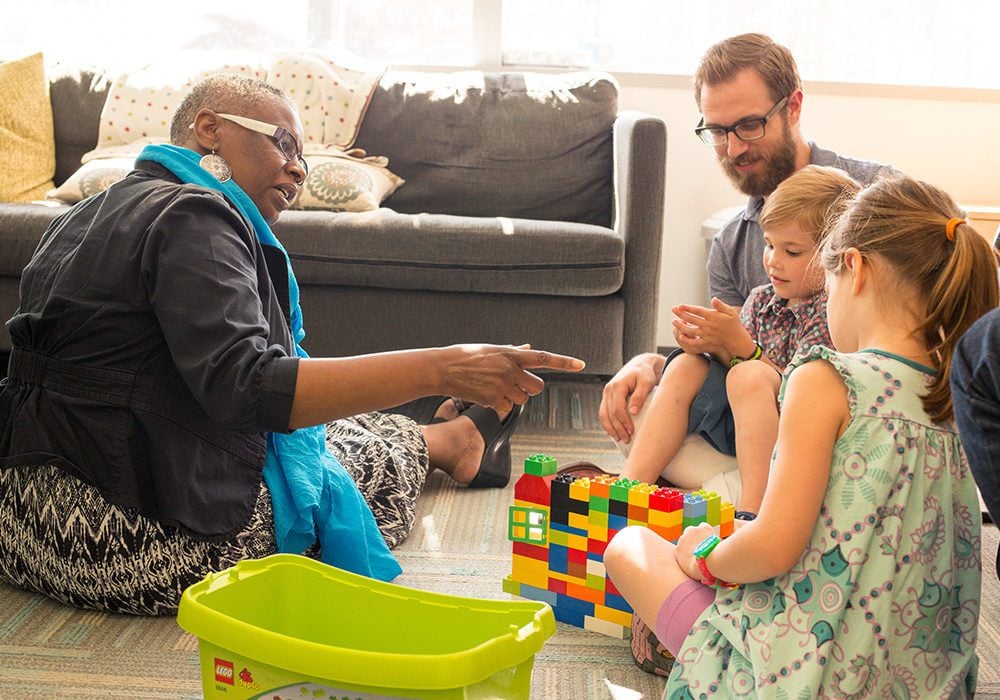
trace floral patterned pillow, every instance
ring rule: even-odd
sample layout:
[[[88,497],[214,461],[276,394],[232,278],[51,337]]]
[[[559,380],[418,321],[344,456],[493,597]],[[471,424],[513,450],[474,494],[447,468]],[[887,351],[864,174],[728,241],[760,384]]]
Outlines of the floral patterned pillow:
[[[46,198],[68,204],[73,204],[105,190],[111,185],[125,177],[134,167],[135,155],[126,157],[97,158],[87,161],[62,184],[56,188],[46,193]]]
[[[299,209],[316,209],[341,212],[359,212],[377,209],[383,200],[393,193],[405,181],[387,169],[387,158],[376,156],[367,156],[360,148],[345,152],[333,147],[307,149],[304,155],[310,169],[303,187],[292,208]]]

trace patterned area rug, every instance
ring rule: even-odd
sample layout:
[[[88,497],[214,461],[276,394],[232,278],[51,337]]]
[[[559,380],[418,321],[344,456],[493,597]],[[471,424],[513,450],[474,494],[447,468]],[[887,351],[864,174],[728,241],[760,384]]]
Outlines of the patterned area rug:
[[[0,698],[15,700],[41,698],[109,698],[190,699],[202,697],[196,639],[182,631],[173,620],[128,617],[77,611],[0,583]],[[396,551],[405,572],[396,582],[420,589],[492,599],[509,599],[500,584],[510,569],[510,551],[506,536],[507,508],[512,501],[513,486],[526,456],[540,452],[555,456],[563,464],[586,459],[613,471],[621,467],[622,459],[601,432],[596,417],[601,385],[594,382],[551,382],[545,393],[532,401],[512,444],[515,474],[507,489],[471,491],[455,485],[440,473],[432,475],[420,504],[416,526],[409,540]],[[660,698],[664,681],[635,667],[626,642],[558,623],[557,632],[536,656],[532,681],[533,699]],[[979,651],[980,663],[978,697],[1000,699],[1000,587],[990,565],[984,582]],[[1000,539],[996,527],[984,527],[983,558],[991,564]]]

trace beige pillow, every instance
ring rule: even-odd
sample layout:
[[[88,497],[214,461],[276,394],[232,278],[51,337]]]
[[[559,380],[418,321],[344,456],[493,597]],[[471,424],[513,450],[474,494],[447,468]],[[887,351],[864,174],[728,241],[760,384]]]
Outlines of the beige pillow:
[[[130,157],[104,158],[93,159],[85,163],[62,184],[57,188],[46,193],[46,198],[59,201],[68,204],[73,204],[93,195],[102,192],[111,185],[125,177],[134,167],[135,156]]]
[[[218,73],[237,73],[261,79],[265,78],[264,56],[255,52],[241,51],[216,51],[189,49],[159,54],[155,60],[134,71],[120,74],[112,84],[102,111],[99,129],[98,148],[127,146],[143,139],[168,141],[170,124],[173,115],[192,85],[205,77]]]
[[[0,201],[26,202],[43,198],[46,192],[54,186],[52,180],[55,170],[55,149],[52,112],[42,53],[0,64],[0,172]]]
[[[340,60],[322,53],[305,51],[298,53],[281,53],[272,55],[267,81],[285,92],[296,103],[303,128],[306,148],[330,146],[346,150],[353,145],[363,118],[380,79],[386,69],[386,65],[364,65],[359,61],[352,61],[353,66],[344,65]]]
[[[405,181],[387,169],[387,158],[375,156],[367,157],[359,148],[345,153],[331,146],[320,149],[308,149],[304,155],[310,169],[302,191],[292,207],[299,209],[318,209],[340,212],[357,212],[374,210]]]

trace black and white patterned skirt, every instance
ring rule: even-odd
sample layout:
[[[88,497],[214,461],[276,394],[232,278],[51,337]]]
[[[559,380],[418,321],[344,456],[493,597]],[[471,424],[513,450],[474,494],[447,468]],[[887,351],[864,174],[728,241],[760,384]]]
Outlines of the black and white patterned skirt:
[[[199,541],[143,516],[133,509],[109,505],[94,488],[52,466],[32,466],[0,470],[0,579],[78,607],[142,615],[174,615],[183,590],[211,572],[221,570],[244,560],[273,554],[276,550],[270,494],[262,484],[255,511],[242,531],[226,542]],[[410,419],[394,414],[372,413],[330,423],[327,427],[327,445],[355,480],[373,512],[384,538],[391,548],[405,540],[413,525],[416,501],[429,471],[426,444],[419,426]]]

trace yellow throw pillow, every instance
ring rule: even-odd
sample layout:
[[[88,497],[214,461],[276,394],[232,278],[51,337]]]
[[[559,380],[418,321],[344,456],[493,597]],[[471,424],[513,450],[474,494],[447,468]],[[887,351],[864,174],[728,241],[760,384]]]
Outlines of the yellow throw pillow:
[[[53,178],[55,171],[55,148],[52,112],[42,53],[0,64],[0,139],[0,201],[23,202],[43,199],[47,191],[54,187]]]
[[[306,148],[304,155],[310,169],[302,190],[292,207],[298,209],[318,209],[339,212],[360,212],[378,209],[382,201],[403,184],[404,180],[388,170],[386,158],[378,156],[367,156],[360,148],[345,152],[331,146]]]

